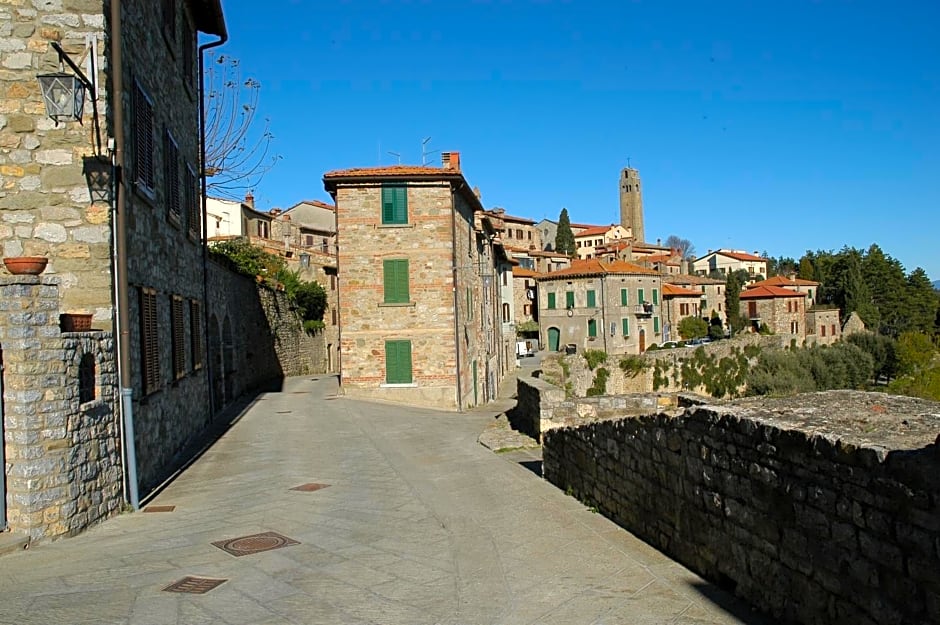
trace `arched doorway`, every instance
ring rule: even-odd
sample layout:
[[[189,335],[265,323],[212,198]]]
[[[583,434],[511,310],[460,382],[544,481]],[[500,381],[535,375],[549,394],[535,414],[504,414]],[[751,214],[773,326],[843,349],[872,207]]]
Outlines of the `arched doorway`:
[[[646,350],[646,346],[645,329],[640,328],[639,333],[639,352],[643,354]]]
[[[549,351],[555,352],[559,351],[560,345],[560,332],[559,328],[555,327],[550,327],[548,330],[548,339]]]

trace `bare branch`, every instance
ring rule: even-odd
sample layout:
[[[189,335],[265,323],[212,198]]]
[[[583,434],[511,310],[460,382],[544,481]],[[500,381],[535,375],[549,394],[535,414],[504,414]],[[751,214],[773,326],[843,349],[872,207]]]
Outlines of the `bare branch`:
[[[281,159],[280,154],[269,155],[274,136],[270,129],[270,120],[265,118],[263,127],[259,131],[255,122],[261,84],[253,78],[242,79],[239,61],[226,55],[209,52],[207,56],[205,101],[206,117],[206,153],[205,172],[208,179],[207,186],[210,194],[241,200],[246,190],[256,187],[265,174]]]

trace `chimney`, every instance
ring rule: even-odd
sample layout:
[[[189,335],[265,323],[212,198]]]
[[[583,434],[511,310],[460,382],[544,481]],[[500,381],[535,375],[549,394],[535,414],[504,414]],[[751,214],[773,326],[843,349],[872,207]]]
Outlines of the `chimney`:
[[[655,244],[659,247],[661,247],[661,238],[657,238],[657,243]]]
[[[269,214],[273,216],[277,216],[281,213],[281,209],[277,208],[272,208],[274,209],[270,209]]]
[[[477,199],[481,201],[482,203],[482,199],[481,192],[478,186],[474,186],[476,187],[473,187],[473,192]]]
[[[250,189],[245,196],[244,203],[250,208],[254,209],[255,207],[254,198],[253,194]]]
[[[453,152],[442,152],[442,165],[444,169],[453,170],[459,172],[460,170],[460,153],[455,151]]]

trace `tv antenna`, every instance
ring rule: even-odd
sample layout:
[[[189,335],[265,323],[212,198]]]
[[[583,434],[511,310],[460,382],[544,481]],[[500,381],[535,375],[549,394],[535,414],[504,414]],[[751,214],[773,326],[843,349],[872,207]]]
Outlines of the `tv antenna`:
[[[401,165],[401,157],[400,153],[392,151],[388,151],[387,153],[396,157],[398,161],[398,165]]]
[[[431,137],[429,136],[422,140],[421,144],[422,148],[422,166],[427,165],[427,158],[440,150],[427,151],[427,146],[431,139]]]

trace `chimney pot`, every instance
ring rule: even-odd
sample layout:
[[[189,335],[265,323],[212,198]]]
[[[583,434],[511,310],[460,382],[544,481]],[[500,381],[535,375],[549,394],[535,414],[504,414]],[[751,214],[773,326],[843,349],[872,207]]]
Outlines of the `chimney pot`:
[[[442,164],[443,168],[460,172],[460,154],[456,150],[451,152],[442,152]]]
[[[254,209],[255,206],[253,193],[250,190],[246,193],[244,203],[250,207],[250,208]]]

